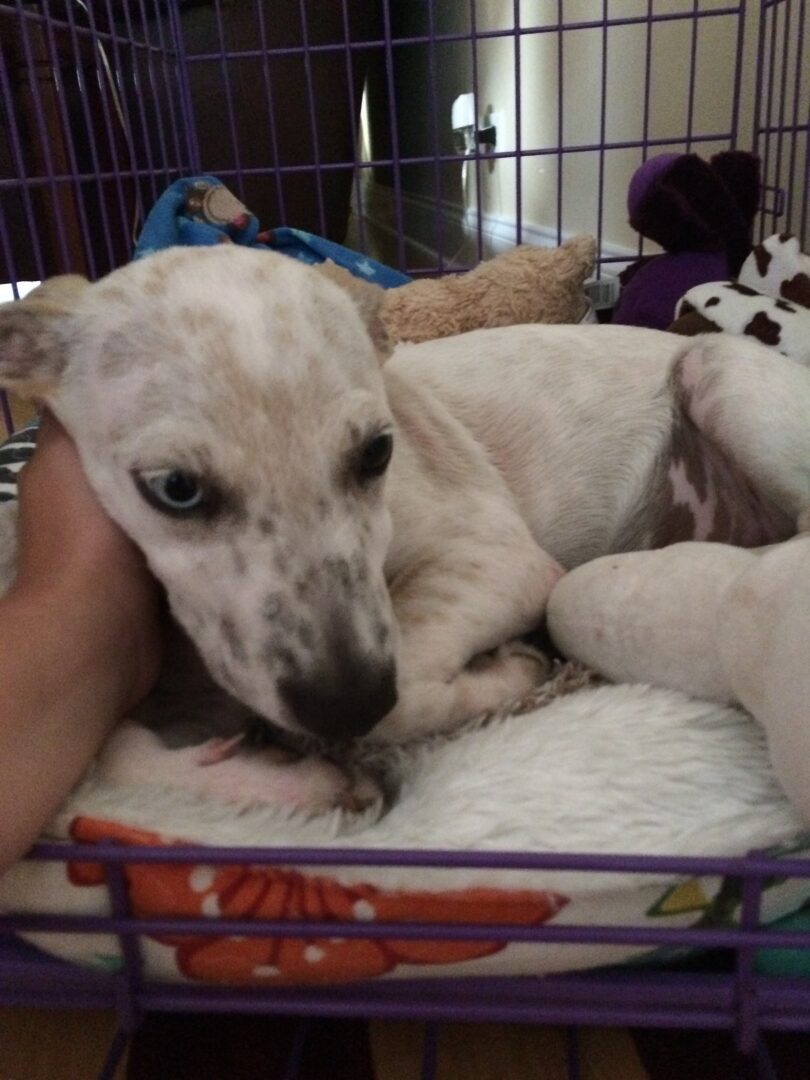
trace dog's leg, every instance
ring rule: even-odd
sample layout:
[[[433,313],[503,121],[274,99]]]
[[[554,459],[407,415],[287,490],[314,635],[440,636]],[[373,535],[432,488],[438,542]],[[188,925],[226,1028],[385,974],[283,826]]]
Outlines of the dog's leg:
[[[732,339],[725,336],[701,341],[676,361],[674,370],[675,388],[680,394],[688,413],[700,430],[740,467],[754,485],[778,507],[793,517],[800,528],[809,524],[810,512],[810,369],[777,353],[743,339]]]
[[[548,675],[548,664],[543,655],[515,638],[537,627],[550,591],[563,572],[557,563],[535,544],[522,522],[516,519],[513,528],[504,527],[500,543],[477,544],[473,534],[443,547],[433,560],[418,563],[392,585],[391,593],[402,639],[398,656],[398,704],[371,734],[374,741],[401,741],[422,734],[445,730],[526,694]]]

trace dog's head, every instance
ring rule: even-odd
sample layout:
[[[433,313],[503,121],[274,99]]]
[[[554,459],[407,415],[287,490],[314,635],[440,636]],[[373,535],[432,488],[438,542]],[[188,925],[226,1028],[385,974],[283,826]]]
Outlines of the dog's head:
[[[229,692],[279,725],[337,739],[366,732],[395,705],[396,628],[382,569],[392,530],[382,490],[392,447],[392,422],[380,370],[380,326],[375,291],[352,297],[325,274],[283,256],[226,245],[205,249],[174,249],[129,265],[93,285],[50,283],[28,300],[0,307],[0,383],[46,401],[76,441],[88,477],[106,510],[137,543],[167,591],[173,613],[191,636],[216,680]]]

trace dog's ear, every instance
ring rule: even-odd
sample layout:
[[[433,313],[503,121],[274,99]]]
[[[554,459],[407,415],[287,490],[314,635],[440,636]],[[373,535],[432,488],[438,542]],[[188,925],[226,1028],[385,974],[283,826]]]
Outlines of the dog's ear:
[[[80,296],[89,285],[87,280],[77,275],[65,275],[50,279],[34,290],[23,301],[14,301],[0,305],[0,387],[12,390],[23,398],[45,398],[55,389],[64,367],[66,355],[64,329],[65,322],[73,311]]]
[[[360,279],[344,268],[339,266],[330,259],[314,267],[319,273],[344,289],[351,297],[358,309],[379,354],[381,362],[391,354],[393,346],[384,317],[384,303],[386,290],[379,286]]]

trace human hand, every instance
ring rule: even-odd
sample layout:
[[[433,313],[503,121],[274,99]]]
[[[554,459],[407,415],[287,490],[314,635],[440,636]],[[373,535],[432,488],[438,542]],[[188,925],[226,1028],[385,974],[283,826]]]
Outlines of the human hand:
[[[13,592],[37,603],[46,603],[58,620],[60,604],[69,604],[83,612],[89,647],[98,647],[99,662],[111,664],[118,680],[123,711],[133,707],[152,687],[160,665],[159,591],[140,551],[102,509],[84,475],[76,447],[57,419],[47,411],[42,418],[35,454],[19,475],[19,505],[17,571]]]

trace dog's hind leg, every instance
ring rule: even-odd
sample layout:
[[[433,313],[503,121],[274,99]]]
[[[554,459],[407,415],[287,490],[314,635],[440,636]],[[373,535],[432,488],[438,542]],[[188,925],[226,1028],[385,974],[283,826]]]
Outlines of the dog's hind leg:
[[[486,545],[471,535],[445,545],[431,561],[421,561],[390,586],[401,637],[398,659],[398,705],[371,733],[375,741],[400,742],[427,733],[452,729],[465,721],[522,696],[547,677],[549,668],[541,653],[514,639],[538,627],[551,589],[563,572],[559,565],[535,544],[521,520],[504,524],[497,541],[491,534]]]
[[[687,350],[676,362],[673,370],[674,387],[688,414],[703,434],[740,468],[759,492],[790,516],[797,525],[807,525],[810,508],[810,368],[748,340],[724,335],[705,338]]]

